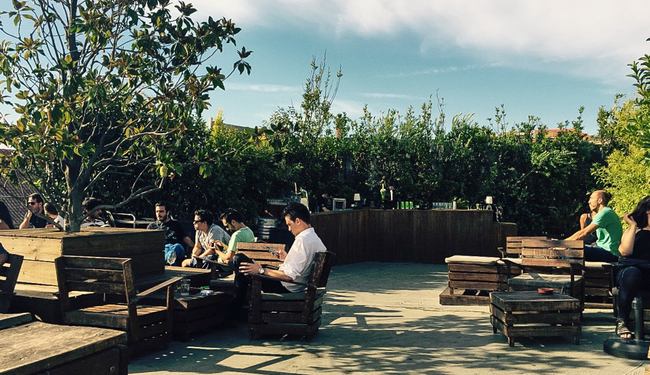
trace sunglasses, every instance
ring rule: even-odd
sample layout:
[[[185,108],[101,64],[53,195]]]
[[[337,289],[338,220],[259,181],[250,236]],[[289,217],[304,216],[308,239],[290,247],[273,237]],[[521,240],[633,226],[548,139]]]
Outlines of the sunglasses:
[[[29,203],[27,204],[32,206],[37,204],[39,202],[34,201],[29,201],[31,202],[27,202]]]
[[[193,224],[197,224],[204,221],[205,220],[195,220],[194,219]]]

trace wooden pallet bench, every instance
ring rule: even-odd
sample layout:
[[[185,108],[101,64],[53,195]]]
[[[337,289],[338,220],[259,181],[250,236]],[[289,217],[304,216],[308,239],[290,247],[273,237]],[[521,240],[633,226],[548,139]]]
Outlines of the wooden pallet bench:
[[[30,314],[0,314],[0,337],[2,337],[2,350],[0,350],[0,374],[49,374],[53,375],[74,374],[127,374],[128,360],[126,346],[127,337],[124,332],[107,329],[88,327],[75,327],[55,325],[37,321],[33,322]]]
[[[508,267],[497,257],[469,256],[462,256],[456,255],[445,259],[448,267],[448,288],[439,295],[441,305],[480,305],[489,304],[489,292],[507,290],[507,281],[510,276],[508,272]]]

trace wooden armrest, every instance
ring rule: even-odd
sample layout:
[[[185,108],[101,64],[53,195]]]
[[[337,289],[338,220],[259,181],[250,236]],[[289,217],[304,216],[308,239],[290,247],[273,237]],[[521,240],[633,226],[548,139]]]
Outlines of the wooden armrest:
[[[177,276],[169,279],[144,291],[137,294],[135,298],[141,298],[149,295],[157,291],[171,286],[182,279],[182,277]]]

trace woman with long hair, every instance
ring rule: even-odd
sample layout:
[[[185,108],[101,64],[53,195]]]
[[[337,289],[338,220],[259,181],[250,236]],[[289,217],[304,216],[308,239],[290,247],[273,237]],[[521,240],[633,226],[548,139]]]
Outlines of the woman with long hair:
[[[617,274],[617,281],[619,292],[617,303],[617,314],[616,333],[622,339],[631,339],[633,335],[629,328],[629,320],[632,302],[641,289],[650,289],[650,227],[649,223],[650,207],[650,196],[646,196],[637,205],[634,211],[623,218],[628,226],[622,237],[619,249],[621,256],[619,263],[622,267]]]

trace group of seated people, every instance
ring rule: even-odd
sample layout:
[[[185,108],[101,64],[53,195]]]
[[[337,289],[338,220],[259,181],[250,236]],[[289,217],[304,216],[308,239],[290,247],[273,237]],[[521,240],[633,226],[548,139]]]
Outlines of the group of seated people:
[[[42,228],[56,228],[64,229],[65,224],[64,220],[53,203],[44,201],[43,197],[38,193],[32,193],[27,198],[27,209],[20,224],[17,229]],[[98,198],[88,197],[82,203],[85,216],[80,227],[105,226],[110,226],[105,211],[99,208],[102,203]],[[7,207],[4,202],[0,202],[0,229],[15,229],[11,216]]]
[[[208,210],[201,209],[194,211],[193,224],[196,233],[193,240],[185,233],[182,224],[170,217],[167,203],[157,202],[155,206],[156,221],[149,225],[147,229],[156,229],[165,231],[164,257],[167,264],[188,267],[215,268],[218,276],[224,276],[235,272],[235,284],[244,294],[248,283],[248,276],[253,273],[264,275],[273,280],[264,279],[263,290],[279,293],[297,292],[305,288],[288,282],[306,282],[311,274],[315,253],[327,250],[311,226],[309,209],[303,205],[294,201],[287,205],[281,215],[290,231],[295,237],[293,244],[288,252],[282,251],[277,255],[283,263],[278,270],[266,269],[245,256],[237,253],[238,243],[255,242],[254,232],[245,225],[243,215],[234,209],[227,209],[219,218],[225,229],[215,223],[213,216]],[[55,211],[54,206],[44,202],[40,194],[30,194],[27,201],[28,209],[18,229],[53,227],[55,223],[63,229],[63,220]],[[103,215],[103,210],[98,209],[102,202],[97,199],[88,197],[82,204],[87,215],[81,227],[94,226],[109,226]],[[13,223],[4,203],[0,207],[0,229],[14,229]],[[7,261],[7,253],[0,243],[0,265]],[[192,250],[187,253],[186,248]]]
[[[314,257],[317,252],[323,252],[327,249],[310,224],[311,220],[308,208],[297,202],[289,203],[282,212],[281,216],[295,239],[288,252],[280,251],[277,256],[284,262],[277,270],[267,269],[253,261],[245,255],[237,252],[239,243],[255,242],[254,232],[244,223],[243,215],[231,207],[219,216],[225,230],[214,222],[213,215],[207,210],[201,209],[194,211],[193,224],[195,231],[194,242],[185,232],[181,224],[169,216],[168,205],[164,202],[156,202],[155,207],[156,221],[148,226],[148,229],[156,229],[165,231],[165,259],[168,264],[186,267],[215,268],[217,276],[222,277],[234,272],[237,297],[235,305],[243,303],[249,281],[249,274],[265,275],[262,284],[262,289],[267,292],[281,293],[298,292],[305,288],[292,282],[305,283],[311,275]],[[192,249],[187,257],[185,246]]]
[[[589,202],[590,213],[585,215],[580,218],[581,229],[566,239],[569,240],[585,240],[585,260],[616,263],[615,272],[615,281],[618,288],[618,296],[616,310],[617,319],[615,332],[622,339],[630,339],[634,337],[633,332],[629,329],[631,307],[633,299],[638,295],[641,290],[650,290],[650,226],[648,216],[650,212],[650,195],[643,198],[632,212],[623,216],[623,220],[627,225],[627,229],[623,232],[620,217],[607,205],[611,198],[610,194],[603,190],[597,190],[590,195]]]

